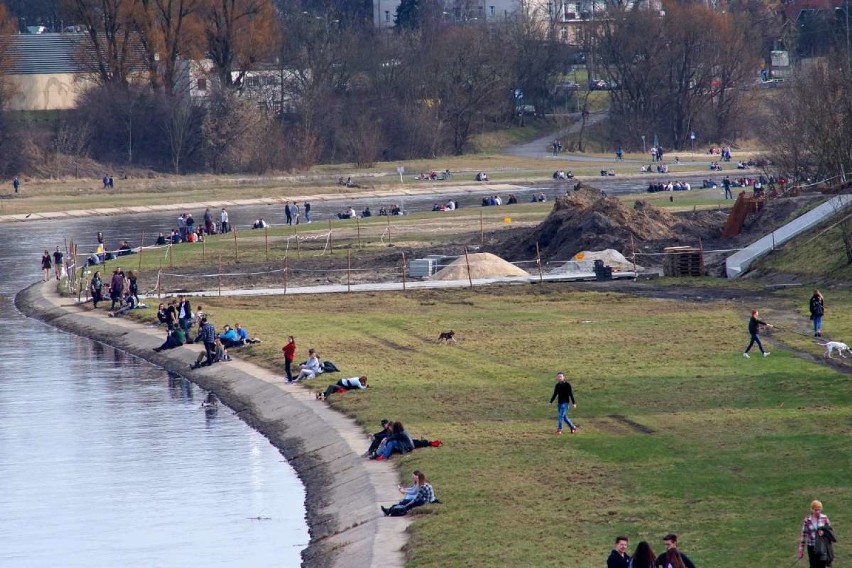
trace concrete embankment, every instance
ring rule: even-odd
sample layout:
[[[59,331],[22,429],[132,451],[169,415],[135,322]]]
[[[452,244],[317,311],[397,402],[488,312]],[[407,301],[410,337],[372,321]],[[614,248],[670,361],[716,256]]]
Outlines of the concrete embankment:
[[[194,345],[159,353],[151,351],[164,340],[164,330],[119,318],[107,318],[103,312],[95,312],[59,295],[54,282],[35,284],[16,295],[16,305],[23,313],[63,330],[93,339],[138,356],[168,370],[187,377],[203,388],[212,391],[245,421],[268,438],[282,453],[295,469],[306,488],[306,508],[311,541],[302,554],[305,567],[395,567],[404,564],[402,548],[406,541],[407,519],[382,517],[377,504],[396,499],[397,472],[385,463],[366,460],[359,456],[369,444],[363,428],[321,402],[300,385],[285,385],[280,374],[237,360],[192,371],[187,370],[202,349]]]

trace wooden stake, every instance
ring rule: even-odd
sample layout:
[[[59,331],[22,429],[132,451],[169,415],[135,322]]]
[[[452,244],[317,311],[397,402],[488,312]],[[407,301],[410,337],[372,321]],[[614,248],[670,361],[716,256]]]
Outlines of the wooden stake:
[[[543,280],[542,264],[541,260],[540,251],[540,246],[538,241],[536,241],[536,260],[538,267],[540,282],[544,281]]]
[[[222,256],[220,252],[219,256],[218,269],[218,295],[221,296],[222,280]]]
[[[206,258],[206,240],[205,238],[202,242],[202,259],[203,263],[205,262]]]
[[[356,226],[357,232],[358,248],[361,249],[362,247],[361,240],[360,223],[359,219],[360,218],[356,217]]]
[[[403,250],[402,255],[402,283],[403,291],[406,291],[406,263],[405,254]]]
[[[484,225],[483,212],[484,211],[480,210],[480,230],[481,244],[484,244]]]
[[[295,238],[296,242],[297,254],[297,258],[300,259],[300,243],[297,232],[297,225],[293,225],[293,231]]]
[[[144,246],[144,230],[143,230],[140,237],[139,258],[138,269],[136,270],[141,270],[142,262],[142,258]]]
[[[173,253],[174,245],[170,245],[169,250],[169,267],[172,268],[174,267],[173,260]]]
[[[635,257],[636,255],[635,251],[634,238],[631,233],[631,250],[632,262],[634,274],[634,281],[638,280],[638,276],[636,266],[636,261]]]
[[[387,218],[388,239],[388,243],[391,244],[392,241],[391,236],[391,234],[390,215],[388,215]]]
[[[288,259],[286,255],[284,258],[284,292],[286,295],[288,283]]]
[[[236,227],[234,227],[234,248],[235,262],[239,262],[238,248],[237,231]]]
[[[472,288],[473,287],[471,271],[469,258],[468,251],[467,247],[464,247],[464,251],[466,262],[467,272],[469,279],[470,287]]]
[[[351,250],[347,250],[348,255],[348,259],[347,278],[347,292],[351,292],[351,268],[352,270],[351,261]]]
[[[268,231],[268,227],[264,227],[265,239],[265,247],[266,257],[267,263],[269,260],[269,250]]]

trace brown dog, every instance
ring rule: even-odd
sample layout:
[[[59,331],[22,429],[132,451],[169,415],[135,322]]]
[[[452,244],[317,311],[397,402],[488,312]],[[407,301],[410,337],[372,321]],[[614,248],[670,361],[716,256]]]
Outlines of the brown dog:
[[[452,330],[441,332],[438,339],[438,343],[449,343],[451,342],[456,343],[455,336],[455,332]]]

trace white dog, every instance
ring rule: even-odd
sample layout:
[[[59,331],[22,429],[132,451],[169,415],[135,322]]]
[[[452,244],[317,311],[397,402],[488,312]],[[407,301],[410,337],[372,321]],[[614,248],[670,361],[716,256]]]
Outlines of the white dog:
[[[824,357],[832,358],[832,354],[834,350],[837,350],[842,358],[846,358],[843,351],[852,353],[848,345],[842,342],[836,341],[830,341],[821,345],[825,347]]]

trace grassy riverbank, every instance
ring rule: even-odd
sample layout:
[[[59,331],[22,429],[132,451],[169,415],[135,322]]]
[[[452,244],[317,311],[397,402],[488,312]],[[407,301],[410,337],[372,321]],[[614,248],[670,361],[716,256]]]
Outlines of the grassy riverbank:
[[[367,294],[203,300],[216,325],[238,321],[265,341],[238,354],[270,368],[280,368],[280,343],[287,334],[296,335],[301,358],[311,346],[340,367],[343,373],[314,379],[306,388],[318,389],[343,376],[368,374],[372,386],[369,391],[338,396],[330,403],[356,418],[370,432],[382,417],[402,420],[416,436],[442,439],[445,447],[423,449],[399,459],[404,479],[414,467],[426,470],[444,504],[418,514],[409,549],[410,566],[600,566],[616,534],[627,533],[634,542],[646,538],[659,550],[661,536],[670,530],[682,535],[682,546],[700,566],[779,566],[792,561],[800,518],[812,498],[821,497],[835,525],[852,524],[847,423],[852,419],[852,392],[844,375],[789,354],[770,338],[771,358],[742,359],[746,305],[727,301],[686,302],[636,298],[613,293],[575,292],[559,284],[400,294]],[[573,415],[581,430],[576,435],[555,436],[555,408],[547,404],[556,370],[565,370],[574,386],[579,404]],[[437,332],[451,328],[458,333],[459,345],[436,345]],[[771,321],[778,314],[767,309],[763,315]]]

